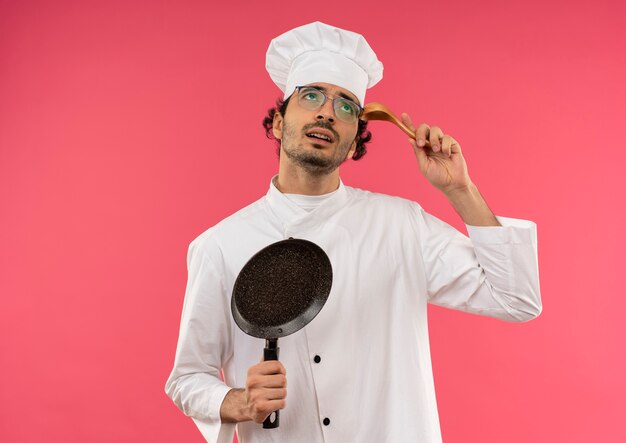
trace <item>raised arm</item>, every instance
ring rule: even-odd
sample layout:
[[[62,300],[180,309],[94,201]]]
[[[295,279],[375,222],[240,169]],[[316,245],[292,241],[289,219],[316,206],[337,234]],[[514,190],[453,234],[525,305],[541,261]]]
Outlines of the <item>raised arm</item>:
[[[402,121],[417,134],[415,140],[409,139],[414,151],[420,171],[431,184],[444,193],[452,205],[467,225],[478,226],[499,226],[500,224],[475,185],[469,177],[467,166],[460,145],[452,136],[443,133],[442,129],[435,126],[431,127],[424,123],[415,128],[408,114],[402,113]]]

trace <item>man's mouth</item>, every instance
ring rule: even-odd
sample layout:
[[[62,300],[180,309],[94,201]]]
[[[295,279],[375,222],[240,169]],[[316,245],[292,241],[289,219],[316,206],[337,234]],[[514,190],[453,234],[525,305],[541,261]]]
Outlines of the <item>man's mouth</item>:
[[[305,134],[308,138],[320,140],[327,142],[332,143],[334,140],[333,136],[327,131],[316,128],[315,128],[306,132]]]

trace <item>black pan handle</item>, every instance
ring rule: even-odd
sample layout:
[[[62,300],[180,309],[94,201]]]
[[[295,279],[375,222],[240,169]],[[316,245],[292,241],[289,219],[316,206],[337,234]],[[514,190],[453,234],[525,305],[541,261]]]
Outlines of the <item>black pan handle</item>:
[[[280,349],[277,345],[277,339],[266,339],[266,344],[264,350],[264,361],[274,360],[278,360],[279,353],[279,349]],[[271,429],[279,427],[279,410],[273,412],[267,417],[263,423],[263,429]]]

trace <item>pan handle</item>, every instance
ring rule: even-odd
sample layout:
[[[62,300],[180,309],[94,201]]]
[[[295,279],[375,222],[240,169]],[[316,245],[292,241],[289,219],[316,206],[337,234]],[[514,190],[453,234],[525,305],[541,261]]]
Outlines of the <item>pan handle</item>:
[[[273,360],[278,360],[279,352],[279,348],[277,344],[278,339],[272,338],[274,339],[266,339],[266,344],[264,350],[264,361]],[[263,423],[263,429],[271,429],[279,427],[279,410],[273,412],[267,417]]]

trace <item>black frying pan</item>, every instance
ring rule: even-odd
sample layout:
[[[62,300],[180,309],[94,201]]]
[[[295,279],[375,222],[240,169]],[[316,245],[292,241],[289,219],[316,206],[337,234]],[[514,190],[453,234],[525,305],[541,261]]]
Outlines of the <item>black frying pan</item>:
[[[258,252],[244,265],[235,281],[231,303],[232,314],[236,324],[248,335],[266,339],[264,351],[264,360],[278,360],[279,349],[277,345],[278,338],[292,334],[307,325],[319,312],[325,304],[332,286],[332,266],[326,253],[316,244],[306,240],[289,238],[269,245]],[[279,424],[279,415],[276,411],[263,422],[263,428],[276,428]]]

